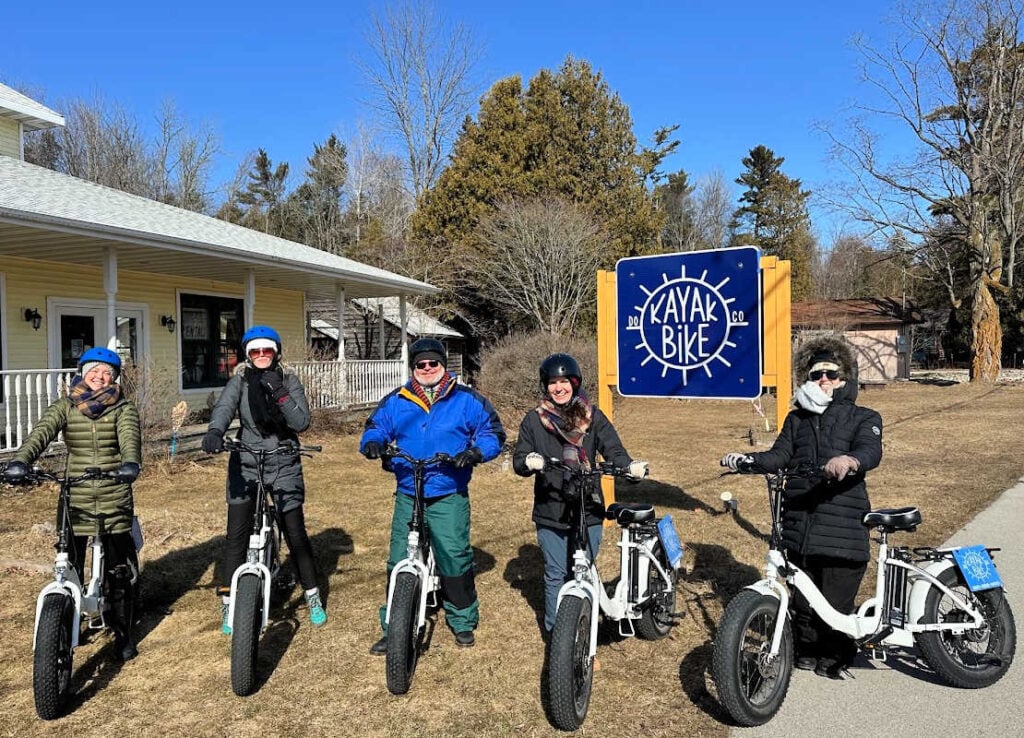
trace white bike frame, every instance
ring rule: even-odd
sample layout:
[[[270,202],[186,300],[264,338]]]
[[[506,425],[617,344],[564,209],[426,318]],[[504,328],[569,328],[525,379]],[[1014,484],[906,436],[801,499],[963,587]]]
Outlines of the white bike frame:
[[[648,599],[650,566],[654,567],[667,586],[673,587],[671,578],[651,550],[658,539],[655,534],[640,542],[631,541],[629,525],[620,525],[620,539],[617,545],[620,550],[620,578],[613,596],[609,597],[601,583],[601,579],[596,565],[584,549],[576,549],[573,559],[574,579],[562,585],[558,594],[557,607],[561,606],[564,597],[587,598],[591,604],[591,614],[589,650],[590,657],[596,656],[598,619],[599,612],[604,612],[606,617],[618,621],[620,635],[630,637],[635,636],[632,620],[643,616],[639,609]],[[632,549],[638,552],[638,571],[639,587],[637,599],[633,602],[628,597],[633,585],[629,564]]]
[[[274,528],[270,522],[274,513],[265,514],[259,533],[250,534],[247,555],[247,561],[238,567],[233,573],[230,586],[231,600],[229,607],[229,622],[233,624],[238,582],[242,576],[252,575],[260,577],[262,587],[264,604],[262,611],[261,633],[266,629],[269,619],[272,573],[270,569],[271,548],[270,543]],[[260,490],[258,494],[266,494],[265,490]]]
[[[407,545],[407,557],[398,563],[392,571],[390,576],[385,618],[385,623],[390,624],[392,601],[398,574],[409,572],[421,580],[420,594],[417,612],[417,628],[423,628],[426,623],[426,613],[428,606],[436,607],[438,605],[437,594],[440,588],[440,578],[437,574],[433,546],[429,545],[426,561],[424,561],[419,544],[419,532],[414,530],[409,533]]]
[[[940,582],[938,578],[943,571],[955,565],[949,556],[931,563],[925,568],[888,556],[887,536],[883,532],[880,542],[877,560],[877,576],[874,596],[865,601],[854,614],[842,614],[831,606],[807,574],[798,567],[786,561],[781,550],[769,549],[767,557],[766,577],[747,587],[762,594],[773,596],[779,600],[779,612],[788,615],[789,591],[785,583],[792,585],[806,598],[813,611],[831,628],[859,640],[878,633],[883,617],[882,611],[888,566],[896,566],[907,570],[909,591],[907,610],[901,627],[890,623],[891,632],[878,641],[878,645],[908,647],[914,644],[913,634],[930,631],[947,631],[958,635],[984,625],[984,617],[972,604]],[[956,606],[970,617],[971,621],[927,624],[917,624],[924,613],[925,601],[930,587],[936,587],[952,599]],[[770,652],[772,659],[778,655],[786,617],[779,616],[776,621]],[[938,553],[948,554],[954,549],[937,549]]]

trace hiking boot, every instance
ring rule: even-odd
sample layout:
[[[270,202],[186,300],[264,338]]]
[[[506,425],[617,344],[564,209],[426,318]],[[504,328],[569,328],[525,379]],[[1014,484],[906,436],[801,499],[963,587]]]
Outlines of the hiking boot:
[[[845,680],[849,674],[843,664],[830,659],[823,659],[819,660],[814,670],[814,674],[833,680]]]
[[[795,662],[795,668],[801,670],[812,670],[816,669],[818,661],[814,656],[799,656]]]
[[[231,636],[232,632],[232,627],[230,619],[230,603],[223,603],[222,601],[221,608],[222,619],[221,628],[222,634]]]
[[[327,622],[327,617],[319,592],[311,594],[307,594],[306,599],[309,610],[309,615],[311,623],[315,626],[322,626]]]
[[[381,638],[370,647],[369,652],[373,655],[384,656],[387,652],[387,635]]]
[[[471,647],[475,645],[475,637],[473,631],[463,631],[461,632],[456,632],[454,635],[457,646],[465,648]]]

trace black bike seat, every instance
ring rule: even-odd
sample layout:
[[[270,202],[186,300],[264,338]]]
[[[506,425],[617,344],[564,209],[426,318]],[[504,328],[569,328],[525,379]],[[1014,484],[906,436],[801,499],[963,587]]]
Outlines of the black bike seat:
[[[917,507],[904,507],[903,508],[874,510],[864,515],[863,524],[870,527],[882,527],[892,530],[913,530],[922,522],[922,515]]]
[[[619,525],[624,526],[634,523],[644,522],[655,518],[655,510],[653,505],[646,503],[613,503],[607,508],[605,518],[611,520],[616,520]]]

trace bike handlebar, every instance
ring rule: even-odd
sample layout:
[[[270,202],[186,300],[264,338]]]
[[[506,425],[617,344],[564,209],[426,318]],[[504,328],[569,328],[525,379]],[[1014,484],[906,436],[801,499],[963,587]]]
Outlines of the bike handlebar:
[[[244,451],[255,455],[260,454],[268,456],[280,454],[291,454],[296,455],[322,451],[322,446],[318,445],[303,445],[290,441],[281,442],[275,449],[267,449],[251,446],[240,440],[225,438],[223,442],[224,449],[232,451]]]
[[[60,484],[74,485],[84,481],[107,479],[117,480],[118,476],[117,470],[102,471],[99,467],[87,467],[80,476],[61,475],[46,470],[38,466],[34,466],[28,470],[24,477],[18,480],[0,479],[4,483],[13,485],[28,484],[37,484],[47,480]]]
[[[414,465],[428,466],[432,464],[450,463],[454,460],[450,454],[439,452],[428,458],[424,459],[419,459],[412,456],[403,450],[392,446],[384,449],[381,454],[382,459],[400,458],[405,460]]]
[[[594,478],[606,475],[616,477],[629,477],[629,472],[628,467],[619,467],[610,462],[602,462],[595,464],[593,468],[589,470],[584,470],[579,466],[574,466],[566,463],[562,460],[555,457],[545,458],[545,469],[552,468],[567,471],[572,475],[581,478]]]

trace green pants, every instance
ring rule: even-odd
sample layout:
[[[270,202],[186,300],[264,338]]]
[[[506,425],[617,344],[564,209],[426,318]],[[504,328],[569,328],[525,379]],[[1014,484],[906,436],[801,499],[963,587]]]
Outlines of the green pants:
[[[455,632],[472,631],[477,627],[479,619],[479,606],[475,585],[472,549],[470,543],[470,505],[467,492],[425,500],[425,516],[441,582],[441,592],[448,625]],[[390,574],[397,563],[406,557],[409,525],[412,515],[413,497],[396,492],[387,570],[390,583]],[[380,620],[382,629],[386,635],[386,606],[380,608]]]

